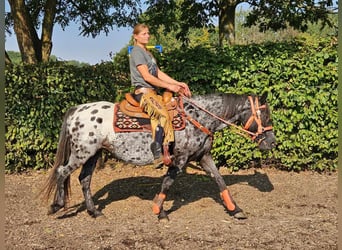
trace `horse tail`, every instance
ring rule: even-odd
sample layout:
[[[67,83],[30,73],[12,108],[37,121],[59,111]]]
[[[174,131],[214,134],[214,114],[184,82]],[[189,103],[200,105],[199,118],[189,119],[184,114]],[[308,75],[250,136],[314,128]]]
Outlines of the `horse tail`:
[[[73,107],[67,111],[64,117],[59,137],[59,140],[56,154],[54,164],[49,177],[42,191],[44,200],[48,201],[52,193],[55,193],[55,197],[56,196],[58,169],[59,166],[67,164],[71,153],[70,142],[70,138],[67,134],[67,119],[70,115],[74,113],[77,107]],[[70,195],[70,174],[64,182],[64,205],[66,205]]]

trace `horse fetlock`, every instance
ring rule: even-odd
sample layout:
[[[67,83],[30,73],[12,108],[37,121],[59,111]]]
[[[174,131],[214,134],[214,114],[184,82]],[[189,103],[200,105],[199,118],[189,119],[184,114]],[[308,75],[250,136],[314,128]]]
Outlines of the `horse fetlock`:
[[[228,211],[234,211],[236,208],[237,207],[230,194],[228,190],[227,189],[223,191],[220,194],[221,198],[223,201]]]
[[[227,212],[228,214],[236,219],[240,220],[245,219],[247,219],[247,215],[237,206],[235,210],[231,211],[227,210]]]
[[[230,209],[226,208],[227,213],[231,216],[235,218],[240,220],[241,219],[247,219],[247,216],[239,206],[235,204],[235,203],[234,201],[235,206],[234,210],[228,210]]]
[[[96,209],[91,211],[89,210],[87,210],[88,214],[94,218],[96,218],[104,215],[103,214],[101,211],[100,211]]]
[[[47,214],[50,215],[55,213],[60,210],[63,206],[56,204],[52,204],[49,209]]]
[[[166,195],[162,193],[158,194],[156,194],[155,198],[153,200],[153,204],[152,209],[154,214],[159,215],[161,213],[162,209],[163,203],[166,197]]]
[[[158,220],[161,221],[166,222],[164,221],[168,222],[169,220],[169,216],[168,218],[167,211],[166,213],[164,209],[162,209],[159,214],[158,216]]]

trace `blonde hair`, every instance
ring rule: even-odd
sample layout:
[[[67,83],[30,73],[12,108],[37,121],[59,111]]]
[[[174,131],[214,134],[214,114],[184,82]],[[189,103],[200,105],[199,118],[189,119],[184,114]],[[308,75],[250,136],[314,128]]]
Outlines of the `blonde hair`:
[[[136,41],[134,38],[134,35],[138,35],[142,30],[147,28],[148,30],[149,28],[149,26],[145,24],[141,23],[139,23],[135,25],[133,31],[133,40],[135,45]]]
[[[149,29],[149,26],[145,24],[141,23],[139,23],[135,25],[133,30],[133,34],[137,35],[138,34],[144,29],[146,28]]]

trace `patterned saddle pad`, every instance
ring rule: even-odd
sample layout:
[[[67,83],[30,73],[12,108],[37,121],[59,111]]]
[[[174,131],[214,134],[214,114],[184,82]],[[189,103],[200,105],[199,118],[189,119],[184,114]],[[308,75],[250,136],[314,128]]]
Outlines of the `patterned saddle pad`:
[[[118,103],[117,102],[114,106],[114,119],[113,124],[114,130],[116,133],[127,132],[151,132],[151,129],[150,120],[145,118],[140,118],[129,116],[125,114],[121,111]],[[175,131],[184,129],[186,124],[185,117],[183,113],[177,113],[172,121],[173,127]]]

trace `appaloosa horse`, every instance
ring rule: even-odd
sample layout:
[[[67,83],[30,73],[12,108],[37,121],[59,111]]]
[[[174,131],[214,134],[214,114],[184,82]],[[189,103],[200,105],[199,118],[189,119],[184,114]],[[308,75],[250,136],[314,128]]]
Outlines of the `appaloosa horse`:
[[[269,107],[266,102],[266,94],[261,97],[221,93],[193,97],[192,99],[184,98],[184,117],[187,117],[185,129],[175,132],[175,143],[173,151],[174,159],[163,180],[160,193],[153,199],[153,212],[160,218],[167,218],[167,214],[163,209],[163,203],[170,188],[181,169],[191,161],[199,162],[200,166],[215,180],[219,187],[221,198],[229,214],[239,219],[247,217],[232,198],[223,179],[214,163],[210,151],[212,147],[213,133],[229,125],[239,126],[253,138],[261,150],[268,150],[273,148],[276,144],[271,124]],[[66,206],[69,194],[70,182],[70,176],[79,166],[83,166],[79,177],[88,213],[95,218],[103,214],[95,207],[90,189],[91,178],[98,158],[102,149],[107,149],[118,159],[128,163],[139,165],[151,164],[154,160],[150,147],[152,140],[151,133],[146,131],[134,132],[115,133],[113,129],[114,104],[109,102],[102,101],[89,103],[70,108],[65,115],[60,134],[59,142],[53,169],[44,191],[47,199],[55,191],[54,199],[48,214],[54,213]]]

